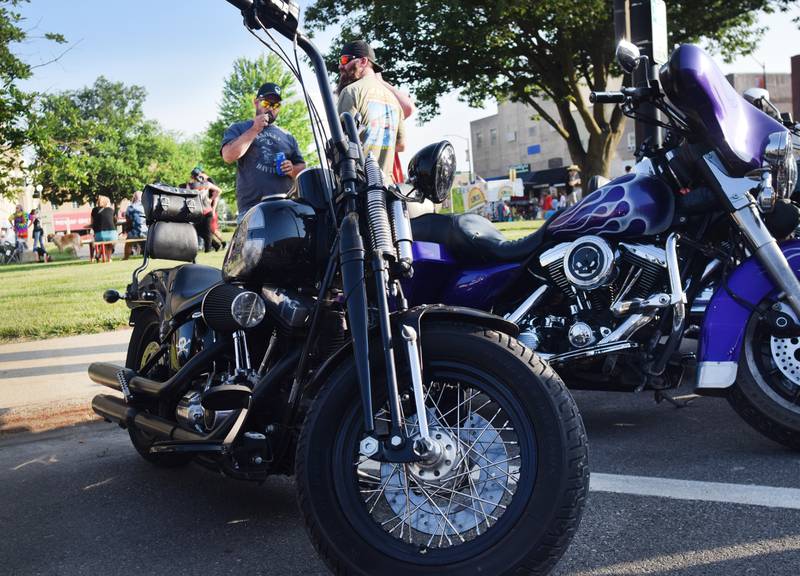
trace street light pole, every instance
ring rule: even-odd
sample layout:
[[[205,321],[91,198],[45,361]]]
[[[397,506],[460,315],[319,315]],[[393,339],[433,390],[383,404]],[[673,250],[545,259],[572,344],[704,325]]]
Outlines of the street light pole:
[[[460,139],[466,141],[467,147],[467,159],[469,166],[469,183],[472,183],[473,179],[473,167],[471,151],[471,138],[464,137],[459,135],[451,134],[445,134],[444,137],[451,137]]]

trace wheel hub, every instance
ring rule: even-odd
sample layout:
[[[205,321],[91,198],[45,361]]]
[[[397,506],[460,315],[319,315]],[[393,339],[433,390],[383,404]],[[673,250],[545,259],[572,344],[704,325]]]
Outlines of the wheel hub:
[[[496,513],[505,492],[510,492],[508,487],[510,476],[508,452],[500,434],[490,422],[477,413],[468,414],[458,429],[445,427],[437,419],[433,410],[428,410],[428,418],[432,441],[440,447],[429,461],[405,465],[381,463],[381,484],[385,486],[384,497],[397,517],[405,517],[408,525],[421,533],[448,535],[462,534],[472,530],[486,518]],[[408,422],[413,425],[417,418],[411,417]]]
[[[770,345],[772,358],[782,375],[794,384],[800,387],[800,338],[796,337],[786,338],[778,338],[773,335],[770,339]]]
[[[458,442],[443,428],[430,428],[430,438],[431,444],[430,449],[422,461],[412,463],[409,467],[409,473],[418,481],[441,483],[450,478],[460,466],[458,461],[462,460]]]

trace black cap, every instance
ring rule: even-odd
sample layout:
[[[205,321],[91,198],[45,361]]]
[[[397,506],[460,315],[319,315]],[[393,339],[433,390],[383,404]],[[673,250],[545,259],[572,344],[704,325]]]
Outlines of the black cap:
[[[383,69],[376,61],[375,53],[372,47],[365,40],[356,40],[347,43],[342,47],[341,54],[344,55],[348,55],[359,58],[363,57],[367,57],[373,65],[373,69],[377,72],[381,72]]]
[[[264,98],[270,96],[277,97],[277,100],[281,100],[281,94],[282,90],[280,86],[274,83],[267,82],[262,85],[259,89],[257,93],[257,98]]]

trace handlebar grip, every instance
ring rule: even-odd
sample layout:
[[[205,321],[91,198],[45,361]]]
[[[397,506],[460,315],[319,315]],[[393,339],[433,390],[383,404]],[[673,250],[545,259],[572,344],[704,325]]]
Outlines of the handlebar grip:
[[[592,91],[589,98],[591,103],[609,104],[616,103],[625,103],[626,95],[621,92],[596,92]]]
[[[241,10],[249,10],[253,5],[253,0],[225,0],[230,4]]]

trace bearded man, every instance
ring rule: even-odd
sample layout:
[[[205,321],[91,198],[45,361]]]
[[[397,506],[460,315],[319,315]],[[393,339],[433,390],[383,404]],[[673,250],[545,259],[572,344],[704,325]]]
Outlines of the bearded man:
[[[397,97],[390,87],[378,75],[383,69],[376,61],[374,50],[363,39],[344,44],[339,59],[338,113],[350,112],[353,116],[360,113],[363,129],[361,133],[361,142],[365,156],[371,153],[381,167],[386,183],[395,181],[392,176],[396,152],[404,151],[405,145],[404,114]]]

